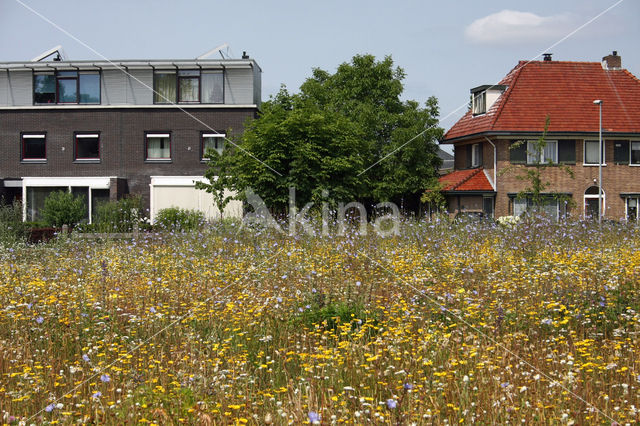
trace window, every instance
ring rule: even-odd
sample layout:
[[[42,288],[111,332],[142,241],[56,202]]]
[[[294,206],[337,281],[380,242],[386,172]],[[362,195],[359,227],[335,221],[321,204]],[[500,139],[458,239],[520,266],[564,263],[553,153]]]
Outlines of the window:
[[[631,159],[630,164],[636,165],[640,165],[640,142],[639,142],[633,141],[635,142],[631,142]]]
[[[202,94],[202,103],[224,103],[224,78],[222,72],[203,71],[201,76]]]
[[[159,71],[154,73],[154,103],[159,104],[173,103],[177,102],[184,103],[200,103],[209,104],[224,103],[224,72],[216,70],[180,70],[176,73],[175,71]]]
[[[99,73],[95,72],[93,73],[79,73],[79,100],[81,104],[100,104],[100,77]]]
[[[528,141],[526,150],[527,152],[527,164],[538,164],[549,163],[558,164],[558,141],[545,141],[545,145],[540,152],[536,147],[536,141]]]
[[[100,76],[99,72],[93,71],[59,71],[56,73],[51,72],[43,73],[38,72],[34,74],[34,91],[33,98],[34,104],[49,104],[53,103],[62,104],[100,104]]]
[[[522,198],[513,197],[513,215],[519,216],[527,212],[538,213],[556,220],[567,213],[567,202],[548,196],[539,207],[536,207],[530,197]]]
[[[626,212],[625,216],[628,221],[633,222],[639,222],[638,214],[638,210],[640,206],[640,194],[634,194],[636,195],[625,197],[625,212]]]
[[[46,161],[46,135],[42,132],[37,134],[21,134],[22,156],[22,160],[25,161],[33,160],[40,161]]]
[[[43,104],[56,103],[56,80],[54,72],[49,74],[38,74],[34,75],[34,104]]]
[[[75,160],[100,160],[99,139],[99,134],[95,133],[75,133]]]
[[[472,154],[471,165],[473,167],[477,167],[481,165],[482,163],[482,152],[480,144],[474,144],[472,145],[471,154]]]
[[[176,103],[176,72],[164,71],[162,72],[158,72],[154,74],[154,103]]]
[[[202,133],[201,148],[201,160],[206,161],[205,155],[209,149],[216,150],[218,154],[222,154],[224,147],[225,134],[221,133]]]
[[[625,140],[613,140],[614,152],[614,164],[624,164],[628,165],[630,162],[630,146],[629,141]]]
[[[486,113],[486,91],[482,91],[473,94],[472,111],[474,115],[482,114]]]
[[[600,142],[597,140],[584,140],[584,165],[599,165],[599,146]],[[605,165],[605,144],[603,140],[602,147],[602,164]]]
[[[196,103],[200,101],[200,72],[198,71],[183,70],[178,72],[179,90],[179,102],[192,103]]]
[[[170,139],[170,133],[146,133],[146,160],[171,160]]]

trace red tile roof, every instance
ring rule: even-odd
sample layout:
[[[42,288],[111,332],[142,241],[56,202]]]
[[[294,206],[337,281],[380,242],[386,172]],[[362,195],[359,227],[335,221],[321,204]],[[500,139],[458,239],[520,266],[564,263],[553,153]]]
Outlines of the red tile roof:
[[[477,169],[458,170],[450,173],[439,178],[439,182],[443,185],[443,191],[494,191],[492,186],[482,168],[475,168]]]
[[[531,62],[521,61],[499,84],[508,86],[506,90],[485,114],[474,116],[469,111],[444,135],[444,142],[478,133],[509,131],[539,132],[543,130],[546,117],[550,118],[549,132],[597,132],[599,124],[599,107],[592,102],[597,99],[602,100],[603,128],[604,132],[640,133],[640,80],[626,70],[605,70],[599,62],[535,61]]]

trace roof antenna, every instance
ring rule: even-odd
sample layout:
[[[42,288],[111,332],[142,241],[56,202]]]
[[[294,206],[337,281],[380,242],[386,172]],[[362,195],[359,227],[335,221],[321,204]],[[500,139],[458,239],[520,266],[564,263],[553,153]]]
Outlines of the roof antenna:
[[[207,58],[213,54],[217,52],[219,52],[223,60],[224,59],[230,59],[230,57],[228,53],[229,45],[228,43],[223,43],[223,44],[207,52],[202,55],[197,57],[196,60],[206,59]],[[225,53],[223,53],[222,49],[224,49],[228,50],[226,54],[227,58],[225,58]]]

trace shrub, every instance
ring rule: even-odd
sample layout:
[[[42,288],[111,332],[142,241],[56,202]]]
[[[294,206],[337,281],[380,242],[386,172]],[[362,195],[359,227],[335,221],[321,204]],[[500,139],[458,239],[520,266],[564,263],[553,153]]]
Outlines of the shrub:
[[[159,227],[169,230],[178,231],[191,231],[199,228],[203,226],[205,222],[205,218],[203,213],[199,211],[183,209],[175,207],[171,207],[159,211],[154,223]]]
[[[26,234],[26,227],[22,220],[22,203],[18,202],[14,202],[13,204],[6,204],[0,199],[0,244],[9,244],[24,241]]]
[[[65,224],[70,225],[74,225],[85,219],[87,215],[86,197],[82,196],[76,197],[72,194],[66,191],[57,191],[52,193],[45,199],[43,208],[41,213],[44,221],[47,225],[55,227],[60,227]]]
[[[142,219],[142,201],[140,196],[129,196],[116,201],[111,201],[98,204],[95,210],[95,214],[92,226],[86,229],[96,232],[132,232],[135,223],[141,224]]]

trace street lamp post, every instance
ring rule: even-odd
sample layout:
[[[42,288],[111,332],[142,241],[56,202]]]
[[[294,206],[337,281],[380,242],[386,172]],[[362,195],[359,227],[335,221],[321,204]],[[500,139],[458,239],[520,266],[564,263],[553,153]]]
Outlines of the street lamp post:
[[[603,210],[602,201],[602,159],[603,161],[602,155],[603,151],[602,146],[602,107],[603,101],[598,99],[593,101],[593,103],[599,106],[599,167],[598,174],[599,172],[598,188],[599,192],[598,197],[599,206],[598,204],[598,222],[601,226]]]

